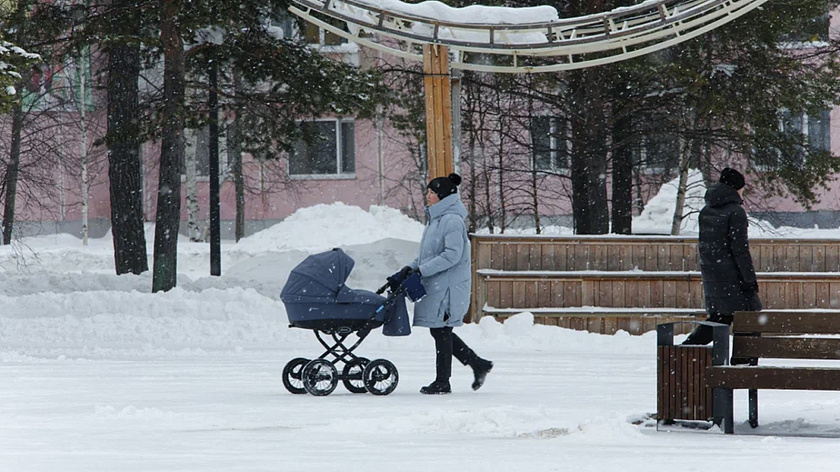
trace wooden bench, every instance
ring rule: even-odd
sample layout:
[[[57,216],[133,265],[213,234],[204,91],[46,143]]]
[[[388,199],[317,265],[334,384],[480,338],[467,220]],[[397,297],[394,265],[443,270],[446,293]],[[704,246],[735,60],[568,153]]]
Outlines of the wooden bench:
[[[725,360],[729,359],[729,336],[716,336],[712,349],[717,360],[706,372],[707,387],[712,388],[714,406],[713,410],[714,422],[722,426],[725,433],[732,434],[734,429],[733,406],[733,389],[749,389],[749,424],[754,428],[758,426],[758,389],[818,390],[840,390],[840,363],[833,367],[821,367],[794,365],[798,360],[840,360],[840,310],[767,310],[759,312],[736,312],[732,328],[732,357],[734,365],[727,365]],[[757,365],[761,359],[781,360],[781,365]]]

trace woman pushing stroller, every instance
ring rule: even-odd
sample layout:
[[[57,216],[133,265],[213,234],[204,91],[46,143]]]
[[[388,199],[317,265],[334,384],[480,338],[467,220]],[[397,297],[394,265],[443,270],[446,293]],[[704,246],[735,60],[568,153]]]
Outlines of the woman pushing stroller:
[[[452,332],[453,328],[462,325],[469,306],[471,289],[471,256],[470,245],[464,220],[468,214],[457,191],[462,177],[453,173],[448,176],[432,179],[427,186],[426,198],[428,222],[421,239],[419,255],[410,265],[404,267],[392,277],[401,281],[418,271],[427,294],[415,304],[413,326],[429,327],[436,346],[436,378],[432,383],[421,388],[420,392],[424,394],[447,394],[451,392],[450,380],[453,355],[463,364],[471,367],[474,375],[472,390],[480,389],[494,364],[480,357]]]

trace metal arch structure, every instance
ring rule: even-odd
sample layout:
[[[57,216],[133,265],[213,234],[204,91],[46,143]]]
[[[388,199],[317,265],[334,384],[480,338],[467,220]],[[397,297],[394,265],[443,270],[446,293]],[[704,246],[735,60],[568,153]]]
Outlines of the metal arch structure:
[[[400,57],[423,62],[424,70],[428,172],[430,178],[445,176],[454,171],[451,79],[451,69],[501,73],[532,73],[566,71],[608,64],[658,51],[706,33],[763,5],[768,0],[647,0],[640,4],[586,16],[522,24],[514,18],[496,23],[458,22],[418,15],[398,2],[389,3],[394,8],[387,10],[368,0],[291,0],[290,12],[325,30],[364,46]],[[346,29],[328,23],[327,17],[345,23]]]
[[[354,42],[404,58],[422,61],[422,44],[446,45],[456,56],[450,66],[454,69],[507,73],[548,72],[577,69],[612,63],[657,51],[696,37],[735,19],[763,5],[768,0],[654,0],[593,15],[535,23],[511,24],[459,23],[383,9],[364,0],[292,0],[290,12],[324,29]],[[346,22],[349,32],[318,18],[316,14]],[[546,64],[544,60],[529,64],[529,58],[552,58],[554,63]],[[486,55],[502,56],[488,65]],[[373,35],[379,35],[381,40],[374,40]]]

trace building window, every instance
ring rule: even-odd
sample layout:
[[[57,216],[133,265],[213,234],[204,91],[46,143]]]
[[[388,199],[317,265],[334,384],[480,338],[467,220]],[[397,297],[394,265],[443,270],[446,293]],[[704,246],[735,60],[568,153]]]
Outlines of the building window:
[[[814,114],[800,113],[794,113],[784,110],[779,113],[779,131],[789,139],[783,149],[778,148],[762,149],[754,149],[755,167],[760,170],[773,169],[785,163],[800,166],[804,165],[808,154],[807,148],[817,151],[830,151],[830,110],[826,109]]]
[[[680,149],[679,139],[675,136],[664,134],[649,134],[642,137],[641,144],[637,149],[635,153],[635,163],[643,169],[653,172],[659,172],[666,171],[679,165]]]
[[[209,147],[209,128],[206,126],[199,129],[190,129],[188,128],[184,130],[185,149],[184,156],[185,161],[182,164],[182,174],[185,174],[185,164],[186,160],[194,158],[196,163],[196,176],[205,179],[209,177],[210,150]],[[219,168],[221,173],[227,172],[228,167],[227,163],[226,140],[224,133],[220,133],[219,138],[219,160],[220,164]]]
[[[570,168],[570,141],[568,137],[568,123],[560,117],[552,116],[539,116],[531,118],[530,126],[532,161],[537,171],[552,172]]]
[[[307,21],[304,30],[304,38],[308,44],[324,47],[329,46],[339,46],[348,42],[348,40],[334,33],[320,28],[316,25]],[[324,17],[316,14],[314,16],[323,21],[344,31],[348,30],[345,22],[334,18]]]
[[[783,41],[794,43],[804,43],[825,42],[829,42],[830,16],[827,11],[825,14],[812,18],[804,22],[804,23],[798,31],[783,36]]]
[[[342,120],[320,120],[303,122],[300,124],[303,135],[312,139],[298,139],[289,155],[289,166],[291,175],[352,175],[355,171],[355,135],[354,122]]]

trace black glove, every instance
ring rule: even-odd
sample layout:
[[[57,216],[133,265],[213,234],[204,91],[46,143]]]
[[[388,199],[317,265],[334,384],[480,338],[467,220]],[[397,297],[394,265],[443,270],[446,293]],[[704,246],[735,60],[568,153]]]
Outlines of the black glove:
[[[400,285],[409,276],[413,269],[409,266],[405,266],[399,271],[390,276],[386,279],[391,290],[395,291]]]
[[[742,284],[742,290],[744,293],[748,293],[750,294],[759,292],[759,288],[757,282],[754,282],[750,283]]]

